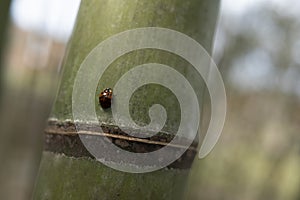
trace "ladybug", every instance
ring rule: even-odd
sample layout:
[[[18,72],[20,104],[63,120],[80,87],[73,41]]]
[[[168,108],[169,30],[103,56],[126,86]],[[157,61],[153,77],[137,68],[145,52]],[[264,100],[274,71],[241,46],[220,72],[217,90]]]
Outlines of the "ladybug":
[[[113,93],[111,88],[107,88],[105,89],[100,93],[99,98],[99,102],[102,108],[105,109],[109,108],[111,107],[112,95]]]

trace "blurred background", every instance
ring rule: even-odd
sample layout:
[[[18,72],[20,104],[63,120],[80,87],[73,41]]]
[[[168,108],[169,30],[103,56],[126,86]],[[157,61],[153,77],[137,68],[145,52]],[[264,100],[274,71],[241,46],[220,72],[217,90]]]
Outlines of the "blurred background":
[[[192,170],[188,193],[189,199],[222,200],[263,200],[267,199],[278,200],[300,200],[300,0],[222,0],[213,56],[221,71],[225,84],[228,101],[227,120],[219,142],[211,154],[203,160],[196,160]],[[0,199],[29,199],[37,172],[42,149],[43,132],[59,82],[60,67],[67,43],[73,28],[80,0],[1,0],[0,13],[0,50],[1,54],[0,67]]]
[[[59,80],[60,67],[64,54],[67,42],[71,34],[80,2],[79,0],[1,0],[0,7],[1,31],[6,24],[6,32],[3,39],[0,44],[2,51],[0,70],[0,161],[0,200],[16,200],[31,199],[31,194],[38,169],[41,156],[43,141],[43,131],[46,125],[46,122],[51,110],[51,106],[55,96]],[[7,15],[7,23],[4,19],[6,9],[9,9]]]

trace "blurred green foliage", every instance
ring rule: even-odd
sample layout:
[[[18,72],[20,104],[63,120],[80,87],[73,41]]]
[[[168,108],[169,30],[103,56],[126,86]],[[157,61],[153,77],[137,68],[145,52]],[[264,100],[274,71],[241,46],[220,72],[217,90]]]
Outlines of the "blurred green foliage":
[[[299,81],[300,73],[299,51],[300,47],[300,24],[299,17],[290,14],[288,10],[280,10],[266,5],[256,7],[239,16],[228,13],[222,15],[220,21],[219,34],[216,41],[218,46],[216,59],[226,84],[227,90],[228,105],[227,120],[220,140],[211,154],[203,160],[196,160],[191,177],[189,188],[189,199],[221,200],[263,200],[267,199],[278,200],[300,200],[300,137],[299,133],[300,127],[300,85]]]

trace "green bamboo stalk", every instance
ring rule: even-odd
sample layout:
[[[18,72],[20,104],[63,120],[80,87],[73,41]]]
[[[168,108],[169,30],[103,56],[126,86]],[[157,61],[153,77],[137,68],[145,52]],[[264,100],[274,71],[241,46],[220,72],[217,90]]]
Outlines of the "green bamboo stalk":
[[[0,7],[0,96],[1,98],[2,87],[3,65],[3,51],[5,47],[6,42],[5,37],[6,39],[6,30],[8,22],[9,16],[9,10],[11,2],[11,0],[3,0]]]
[[[87,153],[83,153],[79,148],[78,143],[74,135],[74,127],[72,116],[72,92],[75,76],[81,64],[90,51],[100,42],[113,35],[129,29],[144,27],[162,27],[172,29],[186,34],[198,41],[210,53],[220,0],[116,0],[112,1],[100,0],[82,0],[74,32],[68,46],[68,52],[65,57],[62,77],[59,90],[46,131],[46,150],[44,151],[34,195],[34,199],[159,199],[183,199],[189,172],[188,168],[175,167],[144,174],[131,174],[113,170],[90,158]],[[100,80],[95,95],[95,103],[97,107],[97,96],[103,88],[113,87],[123,74],[135,66],[145,63],[162,63],[173,67],[185,76],[192,84],[205,86],[200,76],[195,71],[186,61],[167,52],[148,49],[133,52],[118,58],[109,68]],[[163,130],[171,135],[177,132],[180,116],[180,108],[174,95],[166,88],[156,85],[148,85],[141,88],[134,94],[130,102],[130,111],[133,119],[139,124],[149,124],[149,116],[145,114],[150,106],[156,103],[162,104],[166,109],[169,117]],[[100,122],[104,124],[114,124],[111,113],[98,108],[97,113]],[[196,92],[199,100],[203,98],[203,91]],[[67,144],[72,143],[71,147]]]

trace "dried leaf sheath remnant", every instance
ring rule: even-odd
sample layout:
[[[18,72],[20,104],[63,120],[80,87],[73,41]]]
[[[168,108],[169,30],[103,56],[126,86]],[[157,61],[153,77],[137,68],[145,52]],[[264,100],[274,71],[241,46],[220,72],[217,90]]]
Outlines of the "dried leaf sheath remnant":
[[[45,142],[45,150],[50,152],[63,153],[66,155],[74,157],[87,157],[94,158],[94,156],[90,154],[82,143],[80,139],[79,134],[84,134],[93,136],[98,137],[107,137],[112,143],[125,150],[138,153],[142,153],[151,152],[159,149],[163,147],[169,143],[172,139],[169,134],[163,133],[159,133],[151,138],[147,138],[143,139],[130,136],[117,127],[113,126],[101,126],[105,133],[100,133],[95,130],[95,126],[91,125],[85,125],[86,130],[78,133],[76,131],[75,124],[69,121],[65,122],[53,121],[49,121],[48,127],[45,131],[46,135]],[[193,143],[185,153],[176,161],[169,166],[169,168],[178,168],[183,169],[190,168],[196,153],[197,143]],[[174,149],[174,154],[177,148],[185,148],[181,145],[177,144],[172,146]]]

